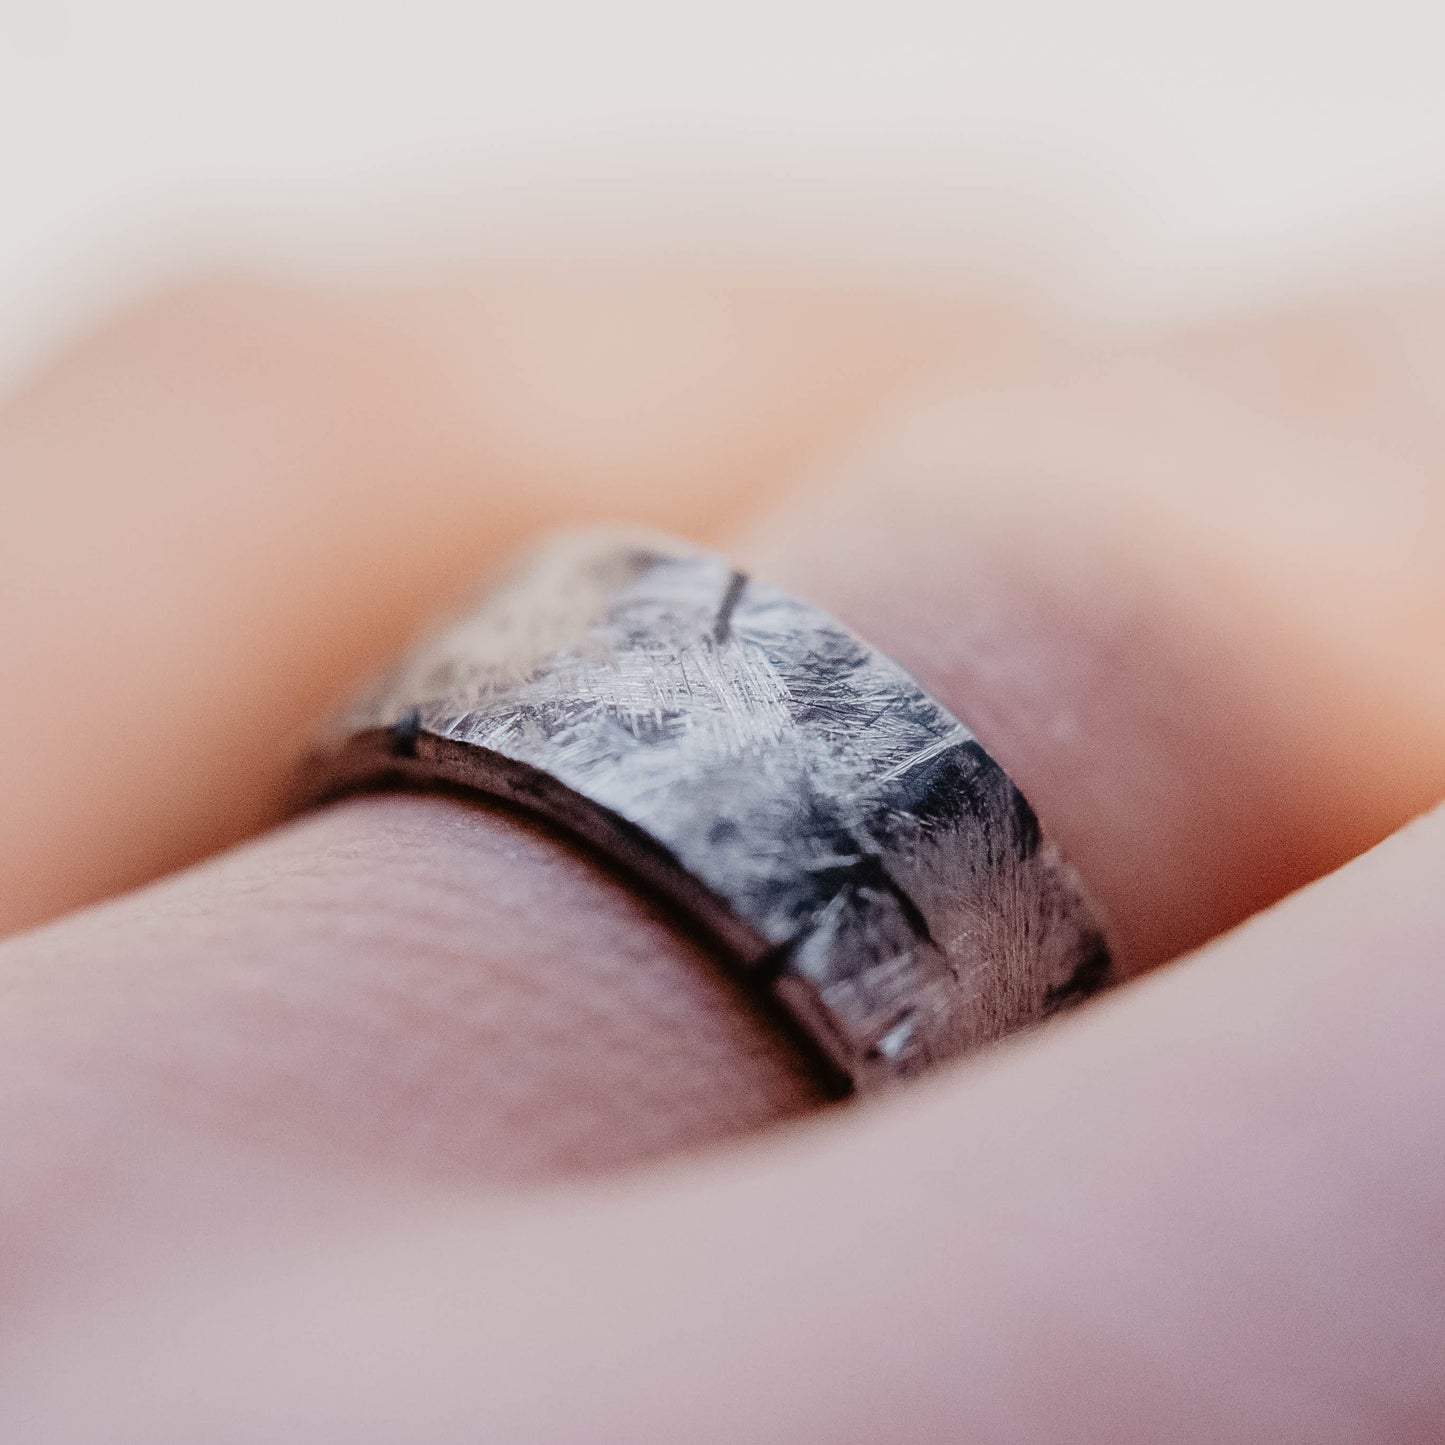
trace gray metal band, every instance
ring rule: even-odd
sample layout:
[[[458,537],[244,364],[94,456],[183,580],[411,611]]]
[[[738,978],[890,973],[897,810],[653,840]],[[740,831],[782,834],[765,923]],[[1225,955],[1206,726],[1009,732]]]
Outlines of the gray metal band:
[[[418,652],[347,716],[318,761],[311,788],[317,797],[389,781],[446,783],[512,802],[556,821],[685,909],[793,1016],[844,1078],[863,1088],[911,1073],[1034,1021],[1104,985],[1110,964],[1102,933],[1072,871],[1042,836],[1030,805],[966,727],[898,666],[827,615],[678,542],[595,533],[565,538],[538,553],[472,613]]]

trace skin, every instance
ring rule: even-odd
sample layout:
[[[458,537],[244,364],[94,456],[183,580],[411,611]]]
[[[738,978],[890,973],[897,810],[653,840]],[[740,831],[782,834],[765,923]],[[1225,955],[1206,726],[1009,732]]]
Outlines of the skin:
[[[246,284],[191,288],[139,310],[59,360],[0,414],[0,456],[18,521],[3,536],[5,674],[23,679],[2,726],[0,890],[11,928],[55,920],[0,944],[1,1413],[13,1441],[877,1441],[1435,1441],[1445,1429],[1445,1080],[1437,1043],[1445,1005],[1445,814],[1404,827],[1445,795],[1444,427],[1441,293],[1383,294],[1198,336],[1088,343],[1014,314],[749,278],[582,270],[479,275],[379,297],[315,298]],[[1132,984],[1080,1014],[876,1106],[824,1111],[805,1062],[672,919],[549,832],[503,811],[436,798],[369,797],[273,827],[296,738],[470,577],[538,526],[608,511],[695,533],[831,608],[917,671],[1005,763],[1101,898]],[[668,379],[690,364],[716,409]]]

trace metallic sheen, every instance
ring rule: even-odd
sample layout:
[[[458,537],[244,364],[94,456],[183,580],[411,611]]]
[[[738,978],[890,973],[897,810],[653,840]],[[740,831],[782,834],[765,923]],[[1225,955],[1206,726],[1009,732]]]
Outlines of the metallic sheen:
[[[758,986],[771,991],[845,1079],[863,1088],[914,1072],[1032,1022],[1104,985],[1110,964],[1102,932],[1073,872],[1045,839],[1029,803],[965,727],[900,667],[825,614],[735,570],[723,558],[659,539],[594,532],[553,542],[469,615],[417,653],[342,720],[311,781],[314,797],[387,782],[446,783],[506,800],[553,820],[677,903],[724,945]]]

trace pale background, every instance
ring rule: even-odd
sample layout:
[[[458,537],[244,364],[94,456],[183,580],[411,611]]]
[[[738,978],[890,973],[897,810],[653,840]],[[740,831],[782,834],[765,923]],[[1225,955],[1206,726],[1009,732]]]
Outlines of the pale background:
[[[0,0],[0,380],[94,308],[177,268],[234,258],[349,275],[429,252],[576,245],[780,252],[814,265],[965,285],[982,273],[1040,284],[1074,309],[1136,323],[1219,312],[1384,262],[1392,269],[1428,265],[1445,230],[1445,7],[1440,0],[1089,0],[894,0],[894,4],[775,0],[381,4],[371,0]]]

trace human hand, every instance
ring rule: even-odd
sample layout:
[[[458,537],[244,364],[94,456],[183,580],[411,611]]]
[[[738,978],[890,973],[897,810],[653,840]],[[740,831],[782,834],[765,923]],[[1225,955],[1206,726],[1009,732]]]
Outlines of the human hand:
[[[89,341],[10,403],[0,426],[7,494],[4,745],[4,906],[10,927],[46,919],[256,833],[246,847],[0,946],[6,1377],[0,1407],[13,1441],[316,1440],[1436,1440],[1445,1426],[1445,1076],[1436,1047],[1445,1001],[1441,815],[1348,862],[1445,794],[1439,297],[1413,294],[1151,344],[1085,344],[1002,314],[698,276],[656,280],[578,273],[329,302],[247,286],[190,290]],[[885,1104],[824,1114],[803,1062],[677,926],[554,837],[502,813],[432,798],[367,798],[276,828],[276,799],[306,728],[476,571],[539,526],[596,514],[628,515],[710,537],[891,651],[968,722],[1029,796],[1103,902],[1129,973],[1165,964],[1339,865],[1343,870],[1145,983]],[[911,386],[928,403],[856,437]]]

